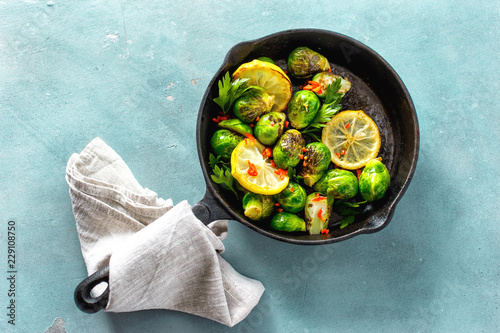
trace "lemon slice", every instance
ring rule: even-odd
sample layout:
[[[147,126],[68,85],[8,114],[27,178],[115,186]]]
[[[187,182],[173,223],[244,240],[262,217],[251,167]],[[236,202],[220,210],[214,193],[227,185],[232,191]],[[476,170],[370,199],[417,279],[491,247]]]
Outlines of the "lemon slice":
[[[381,144],[380,134],[377,126],[374,121],[361,110],[356,111],[348,110],[339,113],[332,117],[323,129],[322,136],[322,142],[329,147],[332,156],[331,161],[343,169],[354,170],[364,167],[368,161],[377,157]]]
[[[267,148],[259,142],[252,136],[241,141],[232,152],[231,159],[231,172],[233,176],[243,187],[252,192],[265,195],[273,195],[279,193],[286,188],[289,182],[289,178],[284,170],[274,167],[270,159],[262,152]]]
[[[258,60],[254,60],[243,64],[233,73],[233,80],[237,79],[248,78],[248,85],[255,85],[265,88],[267,93],[276,97],[271,111],[283,111],[286,107],[292,96],[292,85],[290,80],[281,68],[271,63]]]

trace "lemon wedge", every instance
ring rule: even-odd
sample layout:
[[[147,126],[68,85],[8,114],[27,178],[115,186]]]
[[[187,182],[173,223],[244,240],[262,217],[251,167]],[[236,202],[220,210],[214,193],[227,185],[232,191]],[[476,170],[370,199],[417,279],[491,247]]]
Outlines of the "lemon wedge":
[[[271,111],[279,112],[284,110],[287,106],[292,96],[292,85],[290,80],[281,68],[271,63],[258,60],[253,60],[253,61],[245,63],[239,66],[233,74],[233,80],[237,79],[248,78],[248,85],[255,85],[265,88],[267,93],[275,96],[274,104]]]
[[[377,157],[381,144],[381,140],[378,128],[374,121],[361,110],[354,111],[348,110],[339,113],[332,117],[323,129],[322,136],[322,142],[330,149],[332,157],[331,161],[343,169],[353,170],[361,168],[365,166],[367,162]]]
[[[275,167],[271,161],[263,151],[267,148],[251,136],[240,142],[233,151],[231,157],[231,172],[234,178],[246,189],[254,193],[266,195],[273,195],[279,193],[285,189],[289,182],[289,178],[285,170]]]

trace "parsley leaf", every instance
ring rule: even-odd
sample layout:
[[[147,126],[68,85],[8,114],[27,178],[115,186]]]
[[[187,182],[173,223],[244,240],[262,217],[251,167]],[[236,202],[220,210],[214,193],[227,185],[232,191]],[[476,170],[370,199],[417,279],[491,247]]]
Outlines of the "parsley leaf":
[[[248,78],[238,79],[232,82],[229,72],[227,72],[222,79],[218,81],[219,96],[213,99],[215,103],[219,105],[222,108],[223,114],[226,114],[230,109],[234,102],[240,97],[252,89],[264,90],[264,88],[256,86],[248,86],[247,84]]]
[[[226,166],[224,165],[228,163],[224,161],[223,161],[221,156],[220,155],[216,156],[211,153],[210,152],[209,159],[209,165],[213,168],[220,163],[221,165]]]
[[[343,217],[340,221],[340,229],[342,229],[351,224],[354,222],[355,218],[353,215],[351,215],[349,216]]]
[[[211,175],[211,178],[215,183],[223,185],[226,188],[230,190],[238,197],[238,193],[236,191],[233,186],[234,182],[234,179],[232,175],[231,176],[231,171],[227,168],[221,168],[217,165],[216,164],[213,168],[214,175]]]
[[[325,99],[322,106],[321,106],[311,124],[306,127],[302,132],[308,134],[318,141],[320,141],[314,132],[318,131],[325,126],[326,122],[328,122],[334,115],[340,111],[341,107],[341,101],[344,94],[337,92],[341,87],[341,80],[342,79],[338,78],[327,87]]]

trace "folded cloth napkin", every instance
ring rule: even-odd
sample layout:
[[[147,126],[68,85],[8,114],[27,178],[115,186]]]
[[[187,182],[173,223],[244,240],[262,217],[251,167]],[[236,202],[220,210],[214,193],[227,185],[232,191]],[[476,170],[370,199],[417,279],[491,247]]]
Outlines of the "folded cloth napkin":
[[[109,301],[104,311],[117,312],[126,312],[149,309],[166,309],[180,311],[211,319],[231,327],[243,320],[258,302],[264,290],[263,285],[236,272],[220,255],[224,250],[223,241],[227,233],[227,221],[216,221],[206,226],[194,216],[190,206],[185,200],[174,206],[171,201],[158,198],[155,192],[140,186],[130,170],[120,156],[100,139],[96,138],[88,144],[80,154],[73,154],[67,163],[66,176],[82,252],[89,276],[109,264]]]

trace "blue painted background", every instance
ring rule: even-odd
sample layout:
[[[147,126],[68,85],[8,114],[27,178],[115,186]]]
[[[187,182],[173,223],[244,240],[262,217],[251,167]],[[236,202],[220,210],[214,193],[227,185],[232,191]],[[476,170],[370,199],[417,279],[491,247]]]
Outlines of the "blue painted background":
[[[59,317],[67,332],[367,332],[500,332],[500,223],[498,179],[500,129],[498,116],[500,5],[494,1],[383,1],[289,1],[286,5],[273,1],[156,1],[31,1],[0,1],[0,221],[0,309],[7,307],[6,229],[9,218],[17,221],[17,326],[8,325],[4,310],[0,311],[0,330],[19,332],[45,332]],[[417,171],[389,226],[380,232],[321,247],[304,247],[272,241],[231,220],[224,256],[240,273],[261,281],[267,289],[259,304],[245,321],[231,329],[206,319],[169,311],[149,311],[127,314],[84,314],[73,305],[73,288],[86,276],[64,176],[66,162],[72,153],[81,151],[92,138],[99,136],[123,157],[141,184],[176,202],[186,199],[193,204],[202,198],[206,190],[196,154],[195,123],[200,102],[206,87],[228,51],[234,44],[291,28],[322,28],[346,34],[370,46],[387,60],[401,76],[413,98],[420,122],[421,148]]]

